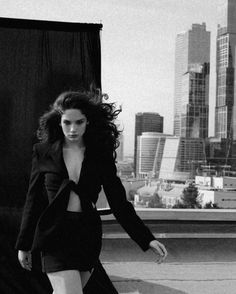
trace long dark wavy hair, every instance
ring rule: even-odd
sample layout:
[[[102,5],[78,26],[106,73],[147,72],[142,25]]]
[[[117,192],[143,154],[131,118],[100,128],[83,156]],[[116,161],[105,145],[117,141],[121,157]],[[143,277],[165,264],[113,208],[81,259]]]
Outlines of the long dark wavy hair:
[[[85,115],[89,123],[83,136],[84,142],[87,149],[92,151],[96,154],[104,154],[108,152],[116,159],[116,154],[115,150],[119,147],[119,135],[121,132],[115,123],[115,121],[122,108],[116,109],[115,104],[113,103],[102,102],[103,95],[98,95],[94,92],[68,91],[60,94],[53,104],[51,105],[49,110],[40,117],[39,122],[39,127],[37,131],[37,136],[40,142],[44,142],[53,143],[58,140],[63,140],[64,136],[60,125],[61,117],[65,110],[70,109],[78,109]]]

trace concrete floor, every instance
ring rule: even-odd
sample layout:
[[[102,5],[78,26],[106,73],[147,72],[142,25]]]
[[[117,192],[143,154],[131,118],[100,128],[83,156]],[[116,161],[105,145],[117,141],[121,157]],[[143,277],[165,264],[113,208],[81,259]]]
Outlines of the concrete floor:
[[[162,240],[168,250],[169,254],[166,262],[160,265],[155,262],[155,254],[151,251],[143,252],[132,240],[128,239],[104,240],[101,258],[103,264],[115,286],[120,294],[232,294],[236,293],[236,239],[208,239],[168,239]]]
[[[166,263],[159,265],[149,262],[109,262],[104,264],[104,265],[119,293],[126,294],[191,294],[231,294],[236,293],[236,262],[216,263],[211,262],[209,263]]]

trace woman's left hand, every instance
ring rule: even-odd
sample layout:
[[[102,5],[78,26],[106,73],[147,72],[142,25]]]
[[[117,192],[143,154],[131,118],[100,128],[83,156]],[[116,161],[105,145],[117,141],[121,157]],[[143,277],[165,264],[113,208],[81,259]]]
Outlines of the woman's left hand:
[[[157,263],[162,263],[165,259],[167,257],[167,253],[168,254],[166,249],[164,245],[158,241],[156,240],[154,240],[149,243],[149,247],[158,255],[158,258]]]

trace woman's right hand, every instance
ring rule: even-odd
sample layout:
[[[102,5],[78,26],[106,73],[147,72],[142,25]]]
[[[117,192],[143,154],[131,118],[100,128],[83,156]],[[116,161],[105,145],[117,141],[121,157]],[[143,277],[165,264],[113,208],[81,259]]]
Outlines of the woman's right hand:
[[[18,259],[20,263],[23,268],[30,271],[32,268],[32,256],[30,251],[25,251],[19,250],[18,253]]]
[[[154,253],[158,255],[158,258],[157,263],[162,263],[166,258],[168,254],[166,249],[164,245],[160,242],[157,240],[152,240],[149,245],[149,246],[154,252]]]

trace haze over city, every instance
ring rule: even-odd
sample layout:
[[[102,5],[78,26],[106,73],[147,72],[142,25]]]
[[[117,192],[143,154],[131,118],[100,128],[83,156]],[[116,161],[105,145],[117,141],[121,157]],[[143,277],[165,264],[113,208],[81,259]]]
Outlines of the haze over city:
[[[134,132],[135,112],[152,111],[157,112],[164,117],[164,132],[172,134],[173,130],[174,76],[175,40],[178,33],[191,29],[193,23],[206,23],[206,29],[211,32],[211,68],[210,83],[209,136],[214,135],[215,76],[215,51],[217,23],[217,3],[207,0],[203,1],[195,0],[155,0],[111,1],[91,0],[85,1],[67,0],[52,0],[48,1],[24,0],[12,1],[1,0],[1,17],[21,18],[92,23],[103,23],[103,29],[101,33],[102,55],[102,91],[109,94],[111,102],[116,102],[118,106],[122,105],[123,111],[120,116],[120,123],[124,131],[124,154],[133,154],[134,144]]]

